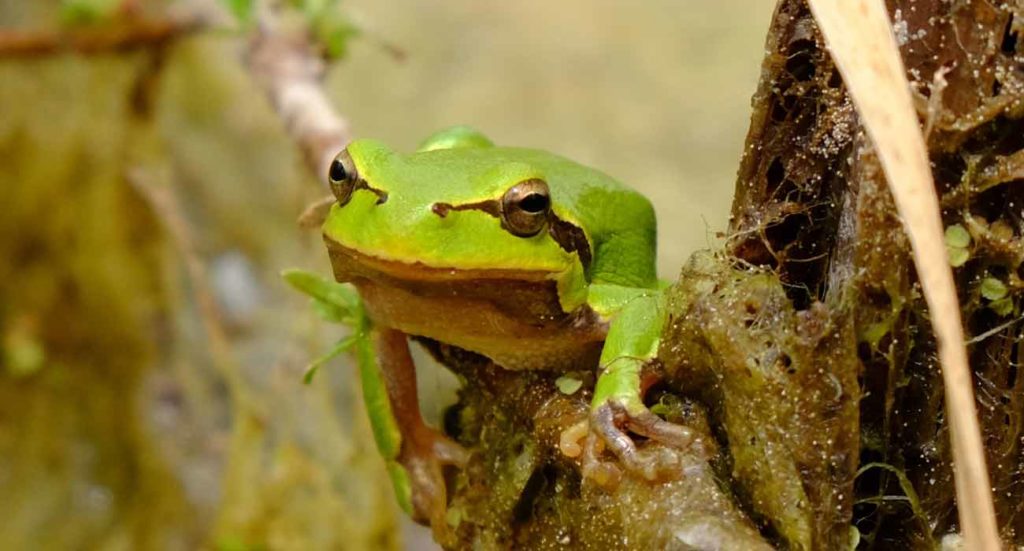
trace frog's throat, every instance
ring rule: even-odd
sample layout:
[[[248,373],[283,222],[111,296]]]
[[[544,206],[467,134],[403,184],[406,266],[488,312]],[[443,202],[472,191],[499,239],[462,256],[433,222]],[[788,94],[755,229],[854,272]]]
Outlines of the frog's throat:
[[[573,296],[575,303],[563,302],[559,277],[567,274],[542,270],[468,269],[439,268],[378,258],[355,251],[325,236],[336,280],[354,284],[359,291],[369,317],[376,324],[412,335],[431,339],[484,355],[506,369],[553,369],[567,366],[594,366],[608,327],[603,320],[584,302]]]

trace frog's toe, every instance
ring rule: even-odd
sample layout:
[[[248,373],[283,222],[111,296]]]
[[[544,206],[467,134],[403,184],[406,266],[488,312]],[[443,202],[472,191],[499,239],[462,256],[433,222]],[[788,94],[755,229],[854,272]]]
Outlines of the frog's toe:
[[[600,460],[601,447],[605,447],[613,453],[627,472],[648,480],[654,480],[678,476],[682,469],[682,452],[696,452],[703,456],[703,449],[699,440],[691,429],[662,419],[645,408],[632,411],[616,401],[609,401],[592,410],[590,421],[590,432],[585,450],[583,465],[584,476],[604,485],[615,482],[618,476],[612,471],[614,467]],[[628,431],[665,445],[644,449],[639,448]]]
[[[445,515],[447,508],[447,491],[444,473],[445,466],[464,467],[470,457],[467,450],[442,434],[431,431],[429,435],[424,435],[404,450],[401,462],[409,475],[411,490],[412,518],[418,522],[429,525],[436,531],[446,528]]]
[[[646,408],[634,414],[626,413],[626,426],[633,432],[664,444],[670,447],[682,450],[689,449],[694,446],[701,446],[701,440],[696,438],[693,430],[682,425],[666,421]]]
[[[449,465],[461,468],[467,464],[469,459],[469,452],[461,445],[438,433],[431,443],[433,453],[439,462],[444,465]]]

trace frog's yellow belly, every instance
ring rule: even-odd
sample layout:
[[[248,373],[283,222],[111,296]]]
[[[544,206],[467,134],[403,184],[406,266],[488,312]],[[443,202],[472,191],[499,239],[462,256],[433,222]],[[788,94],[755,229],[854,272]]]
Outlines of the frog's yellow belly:
[[[555,282],[542,274],[506,271],[455,271],[384,261],[363,255],[328,241],[334,271],[338,281],[349,281],[357,287],[373,322],[411,335],[425,337],[484,355],[506,369],[583,369],[595,367],[608,326],[586,305],[572,313],[561,312]]]

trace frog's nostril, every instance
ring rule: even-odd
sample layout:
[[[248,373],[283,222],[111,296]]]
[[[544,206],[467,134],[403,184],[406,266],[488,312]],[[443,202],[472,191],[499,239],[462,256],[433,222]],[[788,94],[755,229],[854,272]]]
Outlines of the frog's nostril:
[[[453,208],[452,204],[438,202],[440,203],[434,203],[431,207],[431,211],[435,214],[441,218],[445,218],[448,214]]]

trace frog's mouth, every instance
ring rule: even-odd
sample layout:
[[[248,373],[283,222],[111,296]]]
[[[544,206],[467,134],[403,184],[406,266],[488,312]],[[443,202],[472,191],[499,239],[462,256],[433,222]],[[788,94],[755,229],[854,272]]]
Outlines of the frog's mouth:
[[[558,295],[555,273],[539,270],[486,269],[462,269],[433,267],[417,263],[407,263],[376,257],[351,249],[325,235],[324,239],[328,250],[336,280],[340,282],[349,282],[358,286],[371,284],[405,291],[421,297],[433,297],[474,301],[485,301],[510,315],[549,319],[564,316]]]

